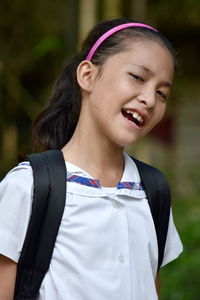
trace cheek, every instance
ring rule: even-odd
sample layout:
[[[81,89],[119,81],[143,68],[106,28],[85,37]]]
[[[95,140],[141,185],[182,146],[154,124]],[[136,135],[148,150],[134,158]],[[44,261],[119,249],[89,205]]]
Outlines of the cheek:
[[[157,106],[155,112],[154,110],[154,115],[152,127],[156,126],[163,118],[165,114],[166,108],[166,103],[159,103],[161,104]]]
[[[166,111],[166,108],[167,104],[166,103],[162,103],[162,106],[161,104],[159,112],[160,118],[161,121],[164,116]]]
[[[158,116],[158,122],[162,120],[165,114],[166,108],[167,107],[164,107],[159,111]]]

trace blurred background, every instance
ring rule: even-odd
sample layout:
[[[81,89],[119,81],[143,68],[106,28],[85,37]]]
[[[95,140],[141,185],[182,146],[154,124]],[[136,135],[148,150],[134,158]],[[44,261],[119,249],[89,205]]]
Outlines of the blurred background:
[[[2,179],[6,172],[16,164],[18,153],[31,153],[31,122],[44,105],[50,95],[52,86],[55,80],[69,60],[79,49],[81,41],[92,26],[100,20],[115,17],[129,17],[156,27],[171,39],[176,48],[181,65],[181,69],[176,76],[165,119],[159,126],[155,128],[151,135],[127,150],[131,154],[161,169],[168,176],[172,189],[175,222],[184,245],[184,252],[178,260],[163,268],[160,281],[161,289],[160,300],[200,300],[200,294],[200,182],[200,136],[199,132],[200,118],[200,62],[199,58],[200,48],[200,0],[56,0],[35,0],[30,2],[23,0],[1,0],[0,5],[1,16],[0,21],[0,178]]]

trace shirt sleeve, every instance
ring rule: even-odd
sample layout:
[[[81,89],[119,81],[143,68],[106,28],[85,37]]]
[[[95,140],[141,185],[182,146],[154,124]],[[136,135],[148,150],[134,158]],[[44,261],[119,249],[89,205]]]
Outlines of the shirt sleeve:
[[[22,248],[26,233],[31,212],[32,202],[33,178],[32,173],[32,169],[29,164],[25,165],[19,166],[10,171],[5,178],[1,181],[0,186],[0,253],[16,262],[18,262],[20,254]]]
[[[183,250],[183,246],[178,233],[177,231],[173,220],[172,210],[171,208],[170,213],[169,224],[166,242],[165,248],[163,261],[161,267],[176,259],[180,254]]]

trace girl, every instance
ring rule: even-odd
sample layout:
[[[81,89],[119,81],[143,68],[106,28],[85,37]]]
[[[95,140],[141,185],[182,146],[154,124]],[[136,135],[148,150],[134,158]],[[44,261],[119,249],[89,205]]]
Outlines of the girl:
[[[159,32],[150,26],[125,19],[115,19],[100,23],[91,31],[85,41],[79,54],[73,58],[56,83],[52,97],[47,107],[38,117],[34,125],[34,139],[45,149],[62,149],[67,168],[67,190],[66,205],[55,245],[50,267],[43,281],[37,299],[48,300],[109,300],[152,300],[157,299],[156,284],[155,286],[158,257],[157,240],[153,221],[145,193],[140,184],[140,177],[135,163],[124,151],[124,147],[129,146],[147,134],[163,118],[173,79],[176,61],[174,51],[169,41]],[[31,210],[33,182],[31,166],[27,163],[14,168],[1,183],[0,192],[0,295],[0,299],[12,299],[15,283],[16,269],[25,236]],[[176,258],[183,249],[170,212],[170,218],[163,262],[164,265]],[[132,182],[132,189],[119,187],[125,182]],[[78,178],[78,182],[72,182],[73,174]],[[85,178],[94,179],[85,184]]]

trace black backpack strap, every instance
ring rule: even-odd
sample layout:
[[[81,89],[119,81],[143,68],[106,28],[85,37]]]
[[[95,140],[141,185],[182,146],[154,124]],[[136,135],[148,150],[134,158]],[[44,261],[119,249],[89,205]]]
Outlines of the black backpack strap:
[[[28,155],[28,160],[29,160],[33,170],[34,187],[32,211],[26,236],[21,255],[19,260],[17,274],[14,299],[19,300],[31,300],[36,299],[37,295],[43,279],[49,267],[57,235],[65,206],[66,192],[66,167],[63,156],[61,151],[57,150],[50,150],[45,152]]]
[[[163,260],[166,240],[167,236],[169,221],[170,209],[171,203],[170,190],[168,182],[164,174],[155,168],[134,158],[132,158],[136,164],[140,175],[142,184],[144,187],[146,193],[154,223],[157,237],[158,245],[158,272],[160,268]]]

